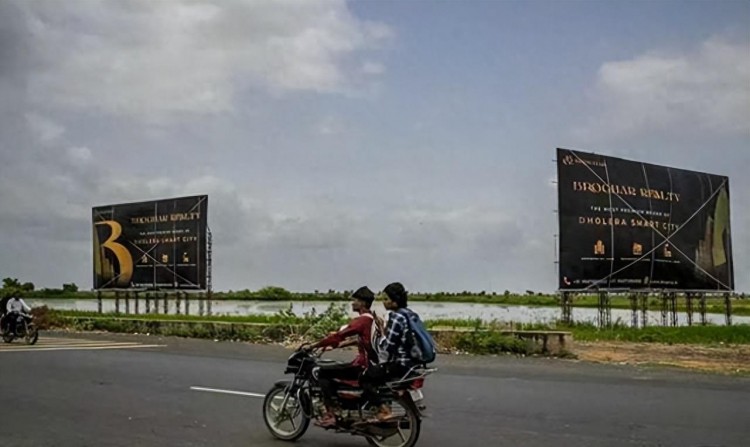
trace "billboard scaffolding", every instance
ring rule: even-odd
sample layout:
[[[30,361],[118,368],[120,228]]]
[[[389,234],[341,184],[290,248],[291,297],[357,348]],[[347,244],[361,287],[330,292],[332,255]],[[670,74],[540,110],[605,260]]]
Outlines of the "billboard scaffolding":
[[[728,292],[734,289],[731,240],[728,177],[649,164],[566,149],[557,149],[559,216],[559,290],[564,291],[619,291]]]
[[[147,289],[206,290],[210,283],[208,276],[210,259],[207,220],[207,195],[202,195],[143,202],[101,206],[92,208],[94,289]]]

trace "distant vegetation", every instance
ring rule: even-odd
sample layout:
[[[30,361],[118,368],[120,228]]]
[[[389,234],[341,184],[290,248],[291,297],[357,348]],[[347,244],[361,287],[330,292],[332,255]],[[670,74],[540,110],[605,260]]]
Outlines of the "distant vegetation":
[[[530,290],[520,293],[506,290],[502,293],[481,291],[477,292],[466,291],[458,292],[412,292],[409,300],[423,302],[446,302],[536,306],[559,306],[558,294],[547,294]],[[278,286],[268,286],[255,291],[248,290],[213,292],[212,297],[218,300],[300,301],[347,301],[353,291],[349,290],[338,291],[331,289],[324,291],[316,290],[312,292],[293,292]],[[4,296],[9,293],[19,293],[22,297],[91,299],[96,298],[96,293],[91,291],[81,291],[75,283],[62,284],[62,288],[50,288],[36,289],[32,282],[22,283],[16,278],[4,278],[0,296]],[[750,315],[750,300],[746,294],[735,293],[732,300],[733,314],[739,316]],[[597,307],[598,297],[593,294],[588,295],[575,295],[573,302],[573,307]],[[707,312],[712,313],[724,313],[724,301],[713,298],[707,301]],[[611,304],[613,308],[626,309],[630,308],[630,302],[627,297],[620,295],[612,295]],[[657,311],[660,307],[659,296],[653,295],[649,299],[648,308]],[[685,299],[679,299],[677,303],[677,311],[685,311]],[[114,297],[113,292],[104,292],[103,297]],[[694,304],[694,312],[698,312],[697,300]]]

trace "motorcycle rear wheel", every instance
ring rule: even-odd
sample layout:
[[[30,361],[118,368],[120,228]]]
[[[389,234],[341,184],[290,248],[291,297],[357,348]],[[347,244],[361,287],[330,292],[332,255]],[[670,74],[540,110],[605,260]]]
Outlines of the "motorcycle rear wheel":
[[[382,438],[371,436],[366,437],[368,444],[375,447],[413,447],[417,442],[419,438],[421,427],[421,419],[417,410],[412,402],[404,398],[400,398],[393,401],[392,408],[394,415],[402,415],[395,422],[397,432],[387,438]],[[404,433],[404,429],[408,430],[408,433]]]

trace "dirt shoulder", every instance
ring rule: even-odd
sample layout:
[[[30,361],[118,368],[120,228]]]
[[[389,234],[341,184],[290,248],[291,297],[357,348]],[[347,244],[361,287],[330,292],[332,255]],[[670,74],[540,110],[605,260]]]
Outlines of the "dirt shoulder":
[[[602,363],[609,363],[653,366],[653,365],[677,367],[714,373],[729,374],[750,375],[750,345],[714,345],[708,346],[700,345],[645,343],[613,342],[575,342],[574,352],[580,360]]]

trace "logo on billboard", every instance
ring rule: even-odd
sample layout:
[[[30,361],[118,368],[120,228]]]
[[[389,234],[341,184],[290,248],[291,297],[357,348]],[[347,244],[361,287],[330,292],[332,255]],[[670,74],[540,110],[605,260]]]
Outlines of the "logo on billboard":
[[[98,244],[98,253],[100,264],[96,266],[104,281],[113,283],[119,286],[128,286],[133,274],[133,259],[126,247],[116,241],[122,233],[122,227],[118,222],[110,220],[95,223],[95,225],[109,226],[110,231],[110,235],[104,243]],[[114,266],[111,262],[107,260],[106,253],[111,253],[115,258],[118,266]]]
[[[663,250],[663,256],[666,258],[670,258],[672,257],[672,253],[670,249],[670,245],[668,243],[664,245]]]
[[[598,240],[596,244],[594,246],[594,254],[597,255],[604,255],[605,253],[605,247],[604,243],[600,240]]]
[[[634,241],[632,251],[634,256],[641,256],[643,253],[643,248],[642,244],[635,242]]]

